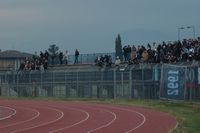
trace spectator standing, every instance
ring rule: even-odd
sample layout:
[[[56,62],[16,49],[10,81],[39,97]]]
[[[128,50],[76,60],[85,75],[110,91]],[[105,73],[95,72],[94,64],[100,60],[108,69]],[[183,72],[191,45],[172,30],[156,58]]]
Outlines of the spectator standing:
[[[128,45],[127,48],[127,60],[130,61],[131,59],[131,50],[132,52],[130,45]]]
[[[120,60],[119,56],[117,56],[115,61],[115,65],[118,66],[121,64],[121,60]]]
[[[44,54],[41,50],[40,52],[40,58],[43,58],[44,56]]]
[[[60,64],[63,64],[63,53],[61,51],[59,54],[59,58]]]
[[[69,54],[67,50],[66,51],[63,57],[63,62],[64,60],[65,64],[68,64]]]
[[[78,62],[79,52],[77,48],[75,51],[75,59],[74,64],[78,64]]]
[[[43,66],[45,70],[48,68],[48,61],[49,60],[45,59],[44,64]]]
[[[128,56],[127,50],[127,46],[124,46],[123,49],[124,61],[125,63],[127,60],[127,54]]]
[[[49,54],[47,50],[46,51],[45,49],[45,54],[44,55],[48,62]]]
[[[136,48],[133,44],[132,46],[131,53],[131,59],[133,62],[136,58]]]
[[[148,54],[147,50],[144,50],[142,54],[142,60],[143,62],[147,62],[148,60],[149,55]]]
[[[37,55],[37,52],[35,52],[35,53],[32,57],[33,61],[37,61],[35,60],[39,58]]]

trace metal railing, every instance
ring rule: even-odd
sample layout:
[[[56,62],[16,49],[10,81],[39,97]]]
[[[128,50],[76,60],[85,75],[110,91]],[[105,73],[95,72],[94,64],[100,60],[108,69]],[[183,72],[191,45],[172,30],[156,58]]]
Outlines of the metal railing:
[[[81,64],[91,64],[95,62],[95,60],[98,56],[102,56],[107,55],[111,56],[112,60],[112,62],[115,62],[115,53],[113,52],[109,53],[102,53],[86,54],[80,54],[78,58],[78,63]],[[75,55],[71,55],[71,53],[68,57],[68,64],[74,64],[75,59]],[[56,57],[54,61],[54,65],[59,64],[60,64],[59,59],[59,57]],[[52,64],[51,58],[49,58],[49,64]]]
[[[160,80],[162,75],[161,72],[162,64],[140,64],[138,65],[124,65],[113,67],[109,67],[101,68],[96,66],[92,66],[87,68],[81,69],[74,69],[68,68],[60,70],[34,71],[28,71],[30,72],[22,71],[11,71],[4,73],[0,73],[0,95],[5,96],[35,97],[56,97],[79,98],[111,98],[115,99],[120,98],[130,99],[134,98],[139,99],[159,99],[160,95],[160,88],[161,84]],[[186,99],[200,100],[200,88],[198,82],[194,88],[186,93]]]

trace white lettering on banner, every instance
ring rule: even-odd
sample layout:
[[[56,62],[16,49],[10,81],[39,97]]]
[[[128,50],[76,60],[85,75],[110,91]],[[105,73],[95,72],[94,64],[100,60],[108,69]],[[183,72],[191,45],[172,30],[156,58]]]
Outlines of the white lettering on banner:
[[[167,87],[168,87],[167,94],[171,96],[174,95],[178,95],[179,93],[179,89],[178,91],[179,85],[179,81],[178,83],[179,77],[179,71],[175,70],[177,71],[171,70],[168,72],[168,76]]]
[[[194,82],[195,77],[194,70],[195,69],[187,69],[187,73],[186,77],[187,81],[191,83]]]
[[[200,66],[198,69],[198,84],[200,84]]]

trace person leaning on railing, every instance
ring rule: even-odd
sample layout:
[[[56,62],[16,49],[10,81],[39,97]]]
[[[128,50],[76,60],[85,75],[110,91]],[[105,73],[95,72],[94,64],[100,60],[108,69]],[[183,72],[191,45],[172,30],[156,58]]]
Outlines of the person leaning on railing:
[[[121,60],[120,60],[119,56],[117,56],[115,61],[115,65],[118,66],[121,64]]]

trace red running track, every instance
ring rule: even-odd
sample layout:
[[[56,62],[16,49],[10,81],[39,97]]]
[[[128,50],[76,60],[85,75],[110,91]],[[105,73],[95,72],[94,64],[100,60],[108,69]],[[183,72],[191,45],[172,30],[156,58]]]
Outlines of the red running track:
[[[23,100],[4,100],[0,99],[0,133],[148,133],[167,133],[176,127],[177,123],[174,117],[173,117],[167,113],[160,112],[155,110],[139,107],[122,106],[118,106],[102,104],[97,104],[78,102],[51,101],[45,101]]]

